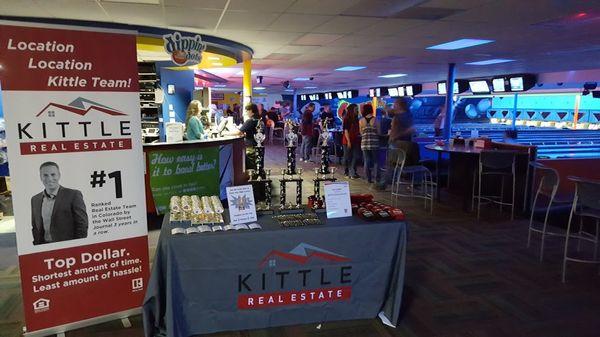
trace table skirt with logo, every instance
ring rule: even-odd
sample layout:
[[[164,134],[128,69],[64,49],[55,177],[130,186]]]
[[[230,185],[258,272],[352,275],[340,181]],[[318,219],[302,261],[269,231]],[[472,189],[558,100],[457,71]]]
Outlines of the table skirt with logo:
[[[261,216],[258,220],[263,230],[243,230],[209,233],[172,235],[167,215],[161,230],[154,262],[143,306],[145,336],[189,336],[224,331],[233,331],[312,323],[323,323],[339,320],[365,319],[379,317],[388,325],[396,325],[399,318],[403,290],[407,236],[407,224],[403,222],[368,222],[355,217],[322,220],[325,224],[293,228],[279,228],[270,216]]]

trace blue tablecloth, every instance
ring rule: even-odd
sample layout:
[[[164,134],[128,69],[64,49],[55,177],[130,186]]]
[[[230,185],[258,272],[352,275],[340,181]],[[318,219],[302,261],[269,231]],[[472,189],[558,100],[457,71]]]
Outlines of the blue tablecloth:
[[[232,331],[311,323],[380,317],[385,323],[394,325],[398,322],[403,288],[407,237],[407,225],[402,222],[367,222],[355,217],[324,220],[324,225],[280,229],[270,216],[261,216],[258,220],[264,229],[181,235],[171,235],[171,226],[165,217],[143,307],[145,336],[187,336],[224,331]]]

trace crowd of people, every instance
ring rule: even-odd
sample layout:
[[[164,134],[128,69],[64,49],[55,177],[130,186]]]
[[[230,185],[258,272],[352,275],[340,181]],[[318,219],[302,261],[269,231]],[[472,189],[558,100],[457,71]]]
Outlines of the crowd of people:
[[[369,103],[361,104],[349,104],[342,113],[342,119],[339,137],[331,137],[330,146],[339,150],[334,152],[339,154],[344,170],[344,175],[352,180],[361,178],[357,166],[362,160],[364,176],[368,183],[372,183],[374,188],[384,189],[391,181],[396,159],[401,149],[407,154],[406,165],[419,163],[419,148],[413,141],[415,130],[413,126],[413,118],[406,99],[399,98],[387,109],[376,109]],[[254,135],[259,124],[266,128],[282,125],[286,119],[292,118],[292,111],[288,102],[277,108],[266,109],[263,104],[251,104],[245,107],[243,116],[239,113],[240,107],[237,103],[223,108],[223,117],[233,117],[235,124],[241,125],[236,133],[245,135],[246,151],[246,168],[253,168],[256,142]],[[336,118],[328,103],[324,103],[316,116],[316,104],[311,102],[305,106],[297,123],[301,137],[301,142],[299,151],[300,161],[316,162],[317,158],[311,158],[312,148],[316,145],[322,128],[336,129]],[[199,139],[206,128],[201,115],[202,107],[199,101],[191,101],[186,118],[186,139]],[[444,123],[445,111],[441,111],[435,123],[436,133],[440,133]],[[383,160],[380,149],[387,147],[386,160]]]

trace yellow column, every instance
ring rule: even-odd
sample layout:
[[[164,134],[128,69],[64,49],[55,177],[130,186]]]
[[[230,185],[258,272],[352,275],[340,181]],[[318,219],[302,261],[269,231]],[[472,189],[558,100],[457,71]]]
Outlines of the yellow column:
[[[374,96],[372,99],[372,103],[373,111],[374,116],[376,117],[377,103],[377,97]]]
[[[581,97],[581,95],[576,95],[575,98],[574,116],[573,119],[573,129],[577,129],[577,125],[579,116],[579,112]]]
[[[246,105],[252,103],[252,84],[251,63],[251,59],[243,60],[243,89],[242,108],[242,112]]]

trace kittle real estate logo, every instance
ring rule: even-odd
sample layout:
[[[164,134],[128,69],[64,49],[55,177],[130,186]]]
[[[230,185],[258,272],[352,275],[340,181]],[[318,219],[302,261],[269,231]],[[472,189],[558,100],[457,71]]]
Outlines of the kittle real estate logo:
[[[66,105],[52,102],[48,103],[35,117],[57,117],[56,114],[59,111],[67,111],[78,115],[83,116],[92,111],[98,111],[113,116],[125,116],[126,114],[118,110],[82,97],[79,97]]]
[[[351,299],[352,287],[352,272],[351,259],[343,255],[305,243],[301,243],[288,252],[277,250],[271,250],[259,263],[262,272],[238,274],[238,292],[237,307],[242,310],[265,309],[278,306],[299,305],[306,305],[314,303],[328,302],[347,301]]]
[[[200,63],[202,59],[202,52],[206,49],[206,45],[202,40],[201,35],[196,35],[193,37],[182,36],[179,32],[174,32],[176,33],[163,35],[164,47],[166,51],[170,54],[173,61],[176,65],[182,66],[187,64],[191,65],[195,65]]]

